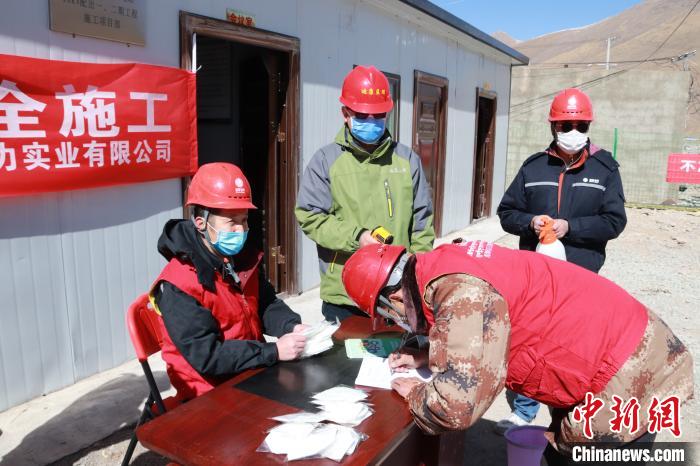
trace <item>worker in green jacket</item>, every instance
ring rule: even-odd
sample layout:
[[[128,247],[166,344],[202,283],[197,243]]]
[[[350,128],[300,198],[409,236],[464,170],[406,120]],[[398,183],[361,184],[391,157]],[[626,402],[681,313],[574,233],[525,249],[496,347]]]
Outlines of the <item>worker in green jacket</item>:
[[[357,66],[345,78],[340,99],[345,123],[332,143],[317,151],[305,169],[298,195],[295,213],[301,228],[307,236],[317,244],[321,281],[322,312],[327,320],[343,319],[352,315],[366,316],[347,295],[341,280],[343,265],[353,252],[362,246],[385,241],[404,246],[411,252],[431,251],[434,239],[432,195],[421,165],[420,157],[409,148],[394,141],[385,126],[387,113],[393,108],[388,79],[374,67]]]

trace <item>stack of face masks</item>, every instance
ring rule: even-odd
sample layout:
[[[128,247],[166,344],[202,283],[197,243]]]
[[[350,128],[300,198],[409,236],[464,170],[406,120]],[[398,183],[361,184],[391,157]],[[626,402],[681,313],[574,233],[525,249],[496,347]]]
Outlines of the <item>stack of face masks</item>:
[[[334,324],[324,320],[305,329],[302,333],[306,338],[306,345],[300,357],[305,358],[321,353],[333,347],[332,336],[340,326],[339,321]]]
[[[367,393],[361,390],[340,385],[314,395],[311,402],[323,408],[320,414],[324,419],[341,424],[352,426],[358,425],[372,414],[372,410],[364,402],[367,397]]]
[[[359,442],[368,438],[365,434],[358,432],[351,427],[357,425],[372,414],[372,410],[364,402],[368,395],[363,391],[344,386],[337,386],[312,396],[312,403],[319,405],[323,410],[318,413],[299,412],[272,418],[283,423],[271,429],[257,451],[278,454],[286,454],[289,461],[305,458],[328,458],[338,462],[342,461],[345,455],[351,455],[355,450]],[[331,421],[339,424],[325,424],[321,421]]]

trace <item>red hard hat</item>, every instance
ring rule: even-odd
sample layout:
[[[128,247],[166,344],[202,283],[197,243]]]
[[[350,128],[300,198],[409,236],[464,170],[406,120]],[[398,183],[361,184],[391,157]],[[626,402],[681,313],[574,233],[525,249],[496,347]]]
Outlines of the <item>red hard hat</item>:
[[[371,114],[379,114],[389,112],[393,107],[393,102],[391,98],[389,83],[386,77],[383,73],[373,66],[357,66],[345,77],[340,98],[340,102],[355,112]]]
[[[365,246],[354,253],[345,264],[342,273],[342,280],[348,295],[357,305],[361,309],[373,318],[379,293],[386,284],[394,266],[406,250],[404,246],[381,244]]]
[[[218,162],[202,165],[195,174],[189,186],[186,205],[197,205],[213,209],[256,209],[251,198],[251,189],[248,181],[239,167],[231,163]]]
[[[574,88],[567,88],[555,96],[551,105],[549,117],[549,122],[562,121],[593,121],[593,110],[590,98],[581,90]]]

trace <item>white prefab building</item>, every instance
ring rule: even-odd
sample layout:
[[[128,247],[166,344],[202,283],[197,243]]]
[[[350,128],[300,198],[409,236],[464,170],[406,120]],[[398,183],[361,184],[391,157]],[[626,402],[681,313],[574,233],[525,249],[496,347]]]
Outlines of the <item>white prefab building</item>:
[[[251,218],[253,233],[266,254],[266,272],[280,293],[294,294],[318,285],[316,247],[300,232],[292,213],[300,175],[315,151],[332,140],[342,124],[339,97],[342,79],[356,65],[373,65],[388,74],[395,103],[388,125],[395,139],[419,152],[434,194],[436,228],[441,235],[463,228],[474,220],[493,215],[504,190],[510,92],[511,67],[526,64],[528,58],[425,0],[30,0],[4,0],[0,17],[0,53],[46,59],[98,63],[138,62],[197,70],[199,162],[230,161],[239,164],[250,178],[259,214]],[[183,216],[183,192],[188,180],[172,180],[0,199],[0,406],[0,411],[134,358],[124,321],[126,307],[141,293],[146,291],[165,262],[156,251],[156,241],[166,220]],[[59,33],[54,15],[69,8],[93,9],[93,19],[118,14],[128,7],[141,28],[144,45],[129,44],[81,35],[82,29]]]

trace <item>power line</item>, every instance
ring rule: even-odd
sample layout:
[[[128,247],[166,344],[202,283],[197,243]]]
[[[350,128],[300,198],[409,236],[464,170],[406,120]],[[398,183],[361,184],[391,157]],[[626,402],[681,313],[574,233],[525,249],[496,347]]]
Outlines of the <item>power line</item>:
[[[607,79],[617,76],[631,70],[645,62],[652,61],[651,57],[662,48],[675,33],[684,23],[700,2],[700,0],[697,1],[674,29],[658,47],[645,59],[634,64],[628,68],[616,71],[607,75],[577,84],[570,87],[583,88],[588,88]],[[539,96],[529,100],[512,106],[511,110],[515,109],[515,113],[511,111],[511,115],[516,116],[528,113],[532,111],[550,98],[556,95],[559,91],[554,92]]]
[[[694,10],[700,3],[700,0],[698,0],[688,12],[681,21],[668,36],[647,58],[648,59],[661,49],[668,41],[673,35],[685,22],[690,15]]]
[[[600,62],[590,62],[545,62],[532,64],[529,66],[536,67],[544,67],[550,65],[558,67],[565,66],[582,65],[586,66],[595,64],[598,65],[603,65],[606,63]],[[667,57],[661,57],[652,59],[628,60],[617,60],[610,62],[616,64],[638,63],[651,62],[657,62],[667,61],[678,58],[678,56],[669,56]]]

